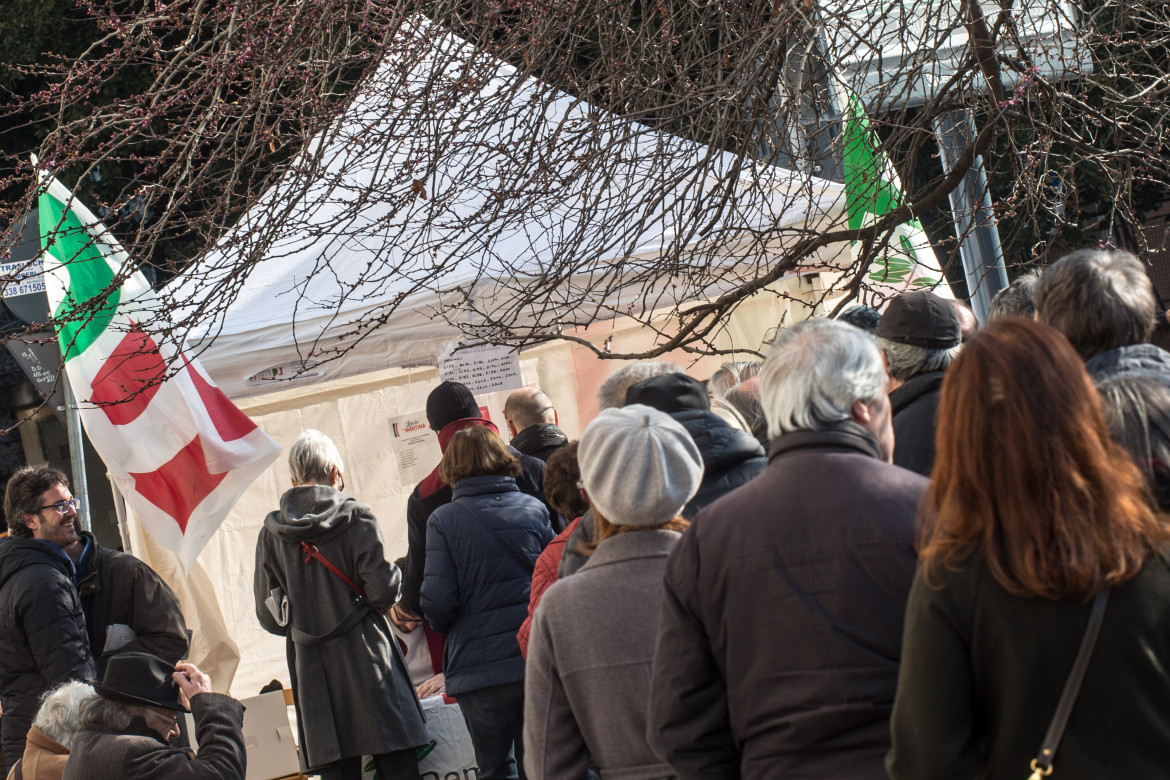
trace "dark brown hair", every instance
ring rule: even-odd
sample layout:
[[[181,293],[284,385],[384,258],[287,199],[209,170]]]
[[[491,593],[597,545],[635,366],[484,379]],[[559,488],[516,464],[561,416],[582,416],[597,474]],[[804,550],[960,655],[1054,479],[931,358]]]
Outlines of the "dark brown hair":
[[[579,485],[581,478],[578,456],[578,441],[574,440],[556,450],[547,460],[543,480],[544,497],[548,504],[569,521],[581,516],[588,508],[588,504],[582,495]]]
[[[982,551],[996,580],[1012,594],[1053,599],[1088,598],[1103,585],[1111,586],[1134,577],[1155,547],[1167,539],[1167,527],[1145,501],[1143,480],[1125,452],[1109,438],[1096,392],[1076,353],[1062,335],[1046,325],[1010,317],[993,323],[971,337],[945,376],[938,414],[937,455],[932,484],[923,506],[921,563],[928,581],[934,565],[952,566],[976,551]]]
[[[69,483],[65,474],[57,468],[48,465],[24,466],[10,477],[5,493],[4,510],[9,532],[15,538],[29,538],[33,535],[22,517],[26,514],[36,514],[39,510],[41,495],[56,485],[63,485],[68,491]]]
[[[474,426],[457,431],[447,444],[439,469],[440,476],[446,484],[453,486],[463,479],[475,476],[493,475],[518,476],[521,470],[520,464],[497,434],[486,426]]]

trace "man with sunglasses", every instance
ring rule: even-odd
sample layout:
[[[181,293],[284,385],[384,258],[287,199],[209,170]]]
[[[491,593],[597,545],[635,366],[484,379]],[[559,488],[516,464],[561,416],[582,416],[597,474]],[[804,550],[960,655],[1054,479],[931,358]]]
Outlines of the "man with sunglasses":
[[[0,724],[0,738],[6,767],[22,757],[28,732],[42,693],[70,680],[92,681],[96,676],[82,608],[74,583],[75,566],[65,549],[79,541],[76,510],[63,473],[49,466],[24,467],[10,478],[3,503],[10,537],[0,541],[0,705],[4,709]]]

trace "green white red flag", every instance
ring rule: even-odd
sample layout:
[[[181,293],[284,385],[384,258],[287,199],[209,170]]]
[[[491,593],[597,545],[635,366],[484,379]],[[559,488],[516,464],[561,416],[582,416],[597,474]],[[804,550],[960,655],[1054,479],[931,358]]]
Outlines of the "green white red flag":
[[[96,217],[57,179],[42,171],[38,210],[47,296],[55,319],[65,368],[79,406],[84,428],[134,515],[157,541],[176,553],[185,568],[189,568],[242,493],[278,455],[281,448],[229,400],[194,360],[149,327],[160,315],[159,301],[142,273],[132,271],[126,253]]]
[[[898,174],[880,148],[880,140],[872,129],[860,100],[856,95],[850,95],[845,122],[843,157],[848,227],[855,230],[871,224],[906,203]],[[908,289],[929,289],[944,298],[954,298],[920,221],[913,219],[895,227],[882,254],[872,262],[867,272],[863,290],[870,292],[867,303],[875,303],[874,298],[886,299]],[[855,241],[852,248],[855,253],[859,248]]]

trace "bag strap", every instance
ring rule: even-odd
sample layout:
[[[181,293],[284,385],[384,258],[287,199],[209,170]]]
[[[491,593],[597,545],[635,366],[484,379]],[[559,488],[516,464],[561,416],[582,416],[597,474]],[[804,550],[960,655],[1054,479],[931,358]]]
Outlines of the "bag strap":
[[[1071,671],[1067,679],[1054,716],[1042,743],[1040,753],[1029,763],[1033,773],[1028,780],[1038,780],[1051,774],[1053,770],[1052,764],[1055,752],[1065,729],[1081,685],[1102,625],[1108,598],[1108,589],[1104,589],[1098,593],[1093,602],[1089,620]]]
[[[492,527],[481,517],[474,512],[469,512],[489,533],[496,541],[498,545],[505,549],[521,566],[531,577],[534,570],[535,564],[535,560],[531,560],[511,546],[504,542]]]
[[[307,565],[312,559],[316,559],[354,591],[359,596],[368,602],[369,600],[364,590],[323,555],[315,545],[302,541],[301,544],[302,548],[305,553],[305,557],[303,562]],[[385,610],[378,609],[377,611],[383,614],[388,614]]]

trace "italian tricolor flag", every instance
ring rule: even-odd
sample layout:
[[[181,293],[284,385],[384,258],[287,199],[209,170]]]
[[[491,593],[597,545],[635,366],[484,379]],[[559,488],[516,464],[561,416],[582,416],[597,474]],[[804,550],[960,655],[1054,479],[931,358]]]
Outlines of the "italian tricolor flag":
[[[872,129],[860,100],[851,94],[846,117],[844,136],[844,175],[849,230],[867,226],[904,204],[905,198],[897,173],[885,155],[879,149],[880,141]],[[928,288],[944,298],[954,298],[919,220],[913,219],[894,228],[884,252],[868,268],[863,289],[871,292],[871,297],[885,299],[908,289]]]
[[[184,567],[189,568],[241,494],[278,455],[280,447],[232,403],[196,363],[173,344],[150,330],[149,324],[164,319],[157,298],[142,273],[132,272],[125,252],[94,215],[55,178],[43,172],[38,206],[47,296],[55,319],[66,372],[81,410],[82,424],[133,514],[156,540],[177,554]]]

